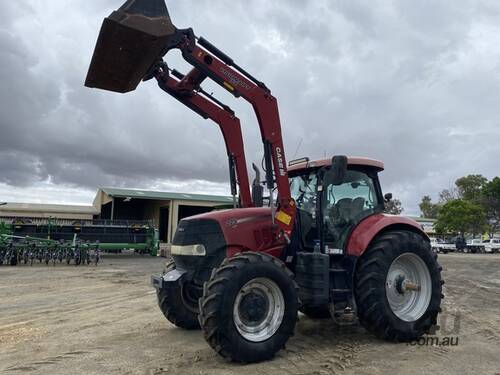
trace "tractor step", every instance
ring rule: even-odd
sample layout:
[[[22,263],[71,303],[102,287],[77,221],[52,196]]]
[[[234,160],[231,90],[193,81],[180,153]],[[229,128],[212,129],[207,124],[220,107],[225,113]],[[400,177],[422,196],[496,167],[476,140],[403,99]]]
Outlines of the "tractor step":
[[[352,326],[357,324],[358,322],[357,316],[354,310],[348,307],[347,307],[341,311],[337,311],[337,310],[332,314],[331,314],[334,321],[338,326]]]

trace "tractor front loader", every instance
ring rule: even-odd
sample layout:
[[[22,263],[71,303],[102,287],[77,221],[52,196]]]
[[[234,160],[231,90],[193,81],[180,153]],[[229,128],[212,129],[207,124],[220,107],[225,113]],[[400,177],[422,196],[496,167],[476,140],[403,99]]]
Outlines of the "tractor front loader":
[[[171,246],[172,260],[161,275],[152,277],[160,308],[168,320],[179,327],[187,329],[201,328],[207,343],[223,357],[237,362],[255,362],[272,358],[285,344],[294,331],[299,311],[313,318],[330,316],[341,324],[359,322],[377,337],[393,341],[409,341],[418,339],[436,324],[442,297],[441,269],[430,247],[429,239],[416,222],[406,218],[383,214],[384,204],[391,197],[382,193],[378,177],[384,166],[382,162],[371,159],[338,155],[328,159],[312,161],[307,158],[286,162],[277,101],[267,86],[235,63],[233,59],[202,37],[197,37],[192,29],[178,29],[172,23],[164,0],[130,0],[104,20],[86,81],[87,86],[123,93],[134,90],[140,82],[155,79],[161,89],[203,117],[218,124],[225,140],[234,208],[190,217],[180,222]],[[200,87],[206,79],[211,79],[234,96],[250,102],[256,114],[263,143],[265,181],[260,181],[258,169],[250,191],[240,123],[233,110]],[[171,69],[162,58],[176,48],[193,68],[186,75]],[[264,185],[270,196],[263,197]]]

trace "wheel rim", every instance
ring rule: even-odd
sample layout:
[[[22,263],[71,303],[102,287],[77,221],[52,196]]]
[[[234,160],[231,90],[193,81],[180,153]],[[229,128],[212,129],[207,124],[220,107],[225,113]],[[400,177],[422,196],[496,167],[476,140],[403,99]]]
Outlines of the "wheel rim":
[[[279,328],[283,319],[285,308],[285,303],[282,291],[275,282],[267,278],[256,278],[245,284],[240,290],[235,300],[233,311],[233,318],[237,329],[241,336],[247,340],[253,342],[261,342],[266,340],[273,336]]]
[[[395,259],[392,263],[389,269],[386,280],[386,293],[389,304],[393,313],[400,319],[404,321],[411,322],[415,321],[424,315],[430,303],[432,291],[432,285],[430,273],[424,261],[418,256],[412,253],[404,253]]]

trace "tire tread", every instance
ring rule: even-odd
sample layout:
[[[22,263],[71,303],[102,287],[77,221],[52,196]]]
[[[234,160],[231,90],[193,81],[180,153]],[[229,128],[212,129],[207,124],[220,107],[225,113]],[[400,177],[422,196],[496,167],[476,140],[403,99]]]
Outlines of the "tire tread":
[[[354,282],[359,321],[367,330],[379,338],[397,342],[402,341],[411,341],[417,339],[424,333],[429,331],[432,326],[436,324],[437,316],[440,311],[441,299],[445,297],[442,293],[441,267],[437,262],[431,251],[429,243],[421,236],[412,232],[399,230],[386,233],[375,239],[371,246],[358,261]],[[431,302],[425,315],[413,324],[406,325],[393,323],[398,319],[391,311],[386,300],[385,289],[385,279],[381,270],[388,269],[394,258],[400,254],[401,249],[414,249],[430,268],[432,284]]]

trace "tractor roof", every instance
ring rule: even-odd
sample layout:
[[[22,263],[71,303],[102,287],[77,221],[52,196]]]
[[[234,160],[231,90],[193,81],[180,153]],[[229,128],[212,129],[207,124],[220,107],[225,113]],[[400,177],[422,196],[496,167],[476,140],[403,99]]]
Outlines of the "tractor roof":
[[[310,168],[321,167],[331,165],[332,159],[330,158],[321,159],[313,161],[309,161],[306,157],[305,159],[296,163],[292,161],[292,165],[289,166],[289,172]],[[384,170],[384,163],[381,161],[364,157],[360,157],[348,156],[348,165],[353,165],[371,167],[376,169],[380,171]]]

